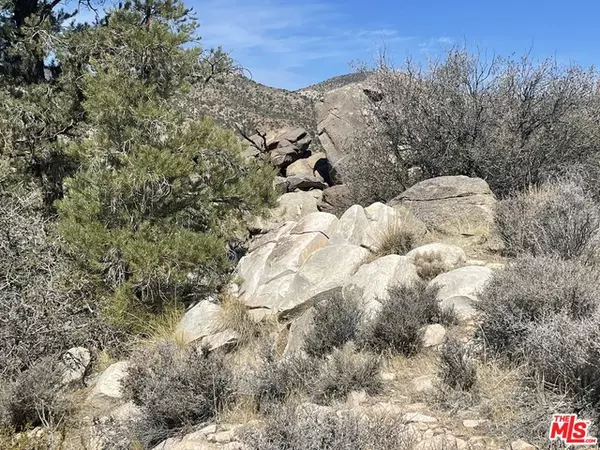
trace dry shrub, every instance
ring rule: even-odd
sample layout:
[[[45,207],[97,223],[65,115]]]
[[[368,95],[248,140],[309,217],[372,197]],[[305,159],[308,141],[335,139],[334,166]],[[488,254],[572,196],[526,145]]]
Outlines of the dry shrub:
[[[571,181],[554,181],[539,187],[534,187],[500,202],[497,207],[495,220],[497,230],[504,243],[506,252],[511,256],[526,253],[536,256],[543,255],[556,255],[569,259],[579,257],[588,253],[597,241],[600,224],[600,212],[598,206],[592,198],[586,194],[584,188]]]
[[[247,345],[254,342],[264,334],[265,328],[264,324],[257,323],[251,316],[248,311],[247,305],[237,297],[230,295],[225,295],[221,301],[222,310],[221,317],[221,325],[223,329],[229,329],[234,331],[238,336],[238,345]]]
[[[305,337],[304,349],[311,356],[321,357],[332,352],[334,348],[340,348],[348,342],[356,340],[359,336],[359,331],[365,317],[365,308],[361,301],[351,298],[345,298],[340,292],[332,295],[323,301],[315,304],[314,308],[313,325]]]
[[[382,301],[382,307],[374,320],[369,326],[364,339],[367,346],[379,352],[390,351],[403,354],[408,356],[416,354],[421,350],[423,343],[422,327],[426,325],[439,322],[442,314],[436,297],[439,287],[427,287],[427,283],[419,282],[407,286],[403,285],[395,287],[389,290],[389,298]]]
[[[68,416],[72,409],[72,399],[69,393],[62,384],[64,367],[52,358],[45,358],[39,360],[31,367],[18,375],[15,381],[10,382],[0,382],[0,426],[12,427],[19,431],[40,425],[52,427],[58,425]]]
[[[593,268],[574,261],[567,261],[552,257],[535,258],[527,256],[516,260],[494,276],[486,286],[480,296],[477,306],[484,314],[484,320],[481,326],[482,335],[489,350],[495,353],[507,355],[512,359],[520,359],[527,356],[528,352],[525,348],[530,327],[551,319],[558,314],[564,315],[578,321],[591,316],[598,308],[598,300],[600,296],[600,273]]]
[[[363,415],[346,414],[338,415],[334,410],[313,405],[289,405],[272,410],[267,417],[264,425],[258,428],[246,428],[241,436],[243,441],[249,450],[370,450],[411,449],[418,443],[399,417],[370,417]]]
[[[319,360],[300,353],[296,353],[279,358],[272,346],[263,348],[262,360],[258,368],[250,374],[249,382],[251,391],[261,406],[285,401],[296,395],[304,395],[311,390],[319,376],[320,364]]]
[[[425,69],[409,61],[399,70],[384,56],[372,70],[369,84],[378,96],[370,105],[371,114],[363,134],[358,136],[351,148],[352,159],[346,167],[346,183],[360,202],[388,201],[416,182],[428,178],[446,175],[476,176],[487,180],[494,192],[501,197],[540,182],[549,174],[569,165],[578,164],[582,167],[592,167],[600,150],[600,129],[597,125],[600,109],[597,72],[574,65],[563,67],[551,58],[537,63],[529,57],[517,58],[487,57],[481,53],[471,53],[465,48],[454,48],[447,53],[444,59],[431,60]]]
[[[475,387],[477,375],[475,362],[469,353],[467,347],[456,339],[448,339],[441,348],[440,357],[440,378],[444,384],[455,390],[470,391]]]
[[[33,186],[5,179],[0,172],[0,375],[15,381],[21,372],[33,366],[41,358],[52,356],[58,359],[63,352],[72,347],[101,348],[117,341],[122,335],[108,326],[99,313],[101,308],[89,300],[97,297],[96,292],[90,290],[90,279],[84,275],[65,258],[53,232],[53,223],[43,215],[44,206],[42,193]]]
[[[223,355],[214,352],[209,355],[201,354],[190,348],[182,348],[171,342],[160,342],[153,346],[139,350],[131,357],[132,364],[123,383],[123,389],[127,398],[140,407],[145,418],[137,424],[135,433],[140,441],[147,446],[152,446],[178,432],[187,426],[195,425],[211,419],[228,403],[234,399],[233,378],[231,373],[224,363]]]
[[[345,399],[350,392],[363,390],[372,395],[381,392],[382,382],[380,377],[381,365],[381,358],[369,352],[357,352],[353,344],[349,343],[342,348],[336,349],[325,361],[318,381],[313,392],[314,399],[320,403],[326,403],[335,399]]]

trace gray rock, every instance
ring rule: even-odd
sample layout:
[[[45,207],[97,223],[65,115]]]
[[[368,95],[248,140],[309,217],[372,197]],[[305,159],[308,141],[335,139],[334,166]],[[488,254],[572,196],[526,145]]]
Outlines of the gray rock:
[[[302,352],[306,334],[309,332],[314,322],[314,308],[310,308],[291,323],[288,336],[286,348],[284,350],[284,356],[285,356]]]
[[[412,388],[415,392],[422,393],[426,392],[433,391],[435,387],[434,384],[434,377],[429,375],[423,375],[412,380],[411,383]]]
[[[270,217],[265,219],[257,218],[250,228],[254,230],[265,232],[271,231],[283,222],[296,221],[309,214],[318,211],[317,204],[322,200],[322,191],[318,190],[308,191],[304,191],[292,192],[284,194],[277,199],[278,205],[271,213]]]
[[[260,285],[266,263],[277,242],[268,242],[250,253],[241,258],[237,265],[235,274],[241,281],[239,292],[240,298],[245,299],[251,297]]]
[[[93,404],[101,404],[112,403],[119,400],[123,397],[121,382],[127,375],[129,363],[125,361],[121,361],[110,365],[98,378],[95,385],[88,396],[88,401]]]
[[[316,212],[308,215],[301,219],[290,231],[291,234],[316,233],[314,232],[320,233],[329,238],[331,235],[337,228],[339,221],[335,215],[323,212]]]
[[[419,413],[415,412],[410,412],[412,413],[407,413],[403,415],[403,421],[407,423],[412,423],[416,422],[421,423],[432,423],[437,422],[437,419],[434,417]]]
[[[290,193],[296,190],[309,191],[314,189],[319,190],[325,190],[328,186],[322,179],[320,176],[305,176],[293,175],[286,178],[286,183],[287,189]]]
[[[82,347],[74,347],[65,352],[62,357],[62,363],[64,366],[64,371],[62,381],[63,384],[68,384],[74,382],[80,381],[82,380],[91,361],[90,351]]]
[[[431,281],[430,285],[438,285],[440,289],[438,293],[438,299],[442,308],[454,307],[454,308],[460,320],[468,320],[472,318],[476,312],[472,304],[478,300],[477,295],[485,286],[492,276],[492,270],[486,267],[474,266],[467,266],[439,275]]]
[[[415,266],[405,257],[397,255],[389,255],[377,259],[370,263],[361,266],[358,270],[343,287],[343,296],[348,299],[352,298],[361,301],[367,309],[368,315],[372,317],[381,307],[380,301],[389,298],[388,290],[394,286],[403,285],[409,285],[418,281],[419,279]]]
[[[319,174],[314,174],[313,167],[310,162],[310,158],[305,158],[296,161],[286,168],[286,176],[289,177],[295,176],[302,177],[315,177],[320,179],[323,183],[324,181]]]
[[[335,172],[343,172],[344,161],[348,156],[347,149],[350,141],[366,128],[366,106],[371,102],[365,92],[365,86],[357,83],[348,85],[328,92],[323,96],[322,100],[317,102],[315,106],[315,111],[317,122],[317,130],[319,139]]]
[[[453,236],[472,236],[489,234],[493,224],[496,200],[486,182],[482,179],[463,176],[444,176],[423,181],[413,186],[388,203],[393,206],[401,204],[409,209],[415,216],[426,224],[429,229]]]
[[[181,337],[184,343],[190,343],[221,331],[221,314],[222,310],[221,306],[208,300],[205,300],[200,302],[184,314],[175,331],[176,335]]]
[[[417,238],[426,233],[426,227],[409,212],[402,208],[394,208],[381,203],[375,203],[366,208],[356,205],[349,208],[341,217],[337,230],[330,238],[329,245],[347,243],[364,247],[375,251],[387,233],[393,230],[401,230],[405,228],[414,232]]]
[[[440,345],[444,340],[446,334],[446,330],[442,325],[438,324],[433,324],[427,326],[423,328],[423,346],[427,348],[428,347],[432,347]]]
[[[323,248],[315,252],[299,270],[289,288],[290,295],[278,307],[279,312],[289,315],[303,311],[311,306],[313,302],[330,294],[337,290],[341,291],[342,287],[348,282],[369,254],[368,250],[354,245],[336,245]]]
[[[340,216],[353,204],[350,191],[347,186],[342,184],[343,185],[332,186],[324,190],[322,200],[318,205],[319,210]]]

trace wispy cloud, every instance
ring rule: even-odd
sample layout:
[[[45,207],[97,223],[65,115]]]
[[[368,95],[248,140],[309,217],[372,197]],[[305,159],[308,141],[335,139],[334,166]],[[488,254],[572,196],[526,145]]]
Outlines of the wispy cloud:
[[[389,28],[362,28],[349,25],[346,15],[326,4],[318,1],[297,3],[272,0],[209,0],[200,2],[197,13],[201,24],[200,31],[205,46],[215,46],[220,45],[240,63],[249,70],[257,81],[286,88],[298,88],[313,81],[306,71],[313,67],[322,71],[325,67],[338,67],[366,54],[374,53],[378,45],[410,39]]]
[[[376,54],[377,50],[384,45],[389,47],[400,46],[418,48],[421,41],[419,37],[403,35],[388,25],[382,24],[357,25],[348,13],[342,12],[322,0],[303,1],[291,0],[284,2],[277,0],[200,0],[197,10],[200,25],[200,32],[204,46],[221,46],[227,51],[242,65],[250,71],[256,80],[269,85],[293,89],[318,81],[323,76],[331,76],[347,70],[349,62],[359,59],[368,59]]]

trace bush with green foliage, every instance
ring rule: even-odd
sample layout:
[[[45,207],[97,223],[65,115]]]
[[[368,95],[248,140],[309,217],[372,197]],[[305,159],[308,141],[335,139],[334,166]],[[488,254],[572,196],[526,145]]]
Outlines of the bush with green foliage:
[[[77,174],[66,181],[66,196],[58,205],[61,235],[84,267],[101,277],[108,293],[108,316],[116,322],[136,329],[146,314],[160,311],[164,305],[175,302],[193,302],[224,285],[231,267],[225,249],[227,241],[239,233],[246,218],[265,209],[272,201],[271,171],[257,162],[246,163],[241,153],[241,146],[233,133],[218,128],[208,119],[191,121],[174,105],[173,96],[185,89],[201,71],[201,49],[185,46],[193,37],[196,24],[179,1],[166,0],[152,3],[152,9],[136,3],[131,8],[114,10],[109,13],[106,25],[89,31],[89,38],[98,43],[98,48],[90,61],[90,70],[83,75],[84,109],[93,129],[86,138],[71,145],[67,151],[81,164]]]
[[[484,320],[481,326],[481,335],[490,351],[508,356],[512,359],[521,360],[528,356],[527,339],[531,327],[537,327],[560,314],[577,321],[592,316],[598,309],[600,294],[600,273],[592,267],[587,266],[575,261],[564,260],[554,257],[537,257],[525,256],[514,261],[505,269],[496,273],[480,294],[480,301],[475,305],[484,315]]]
[[[389,298],[382,301],[382,307],[378,314],[365,333],[364,342],[370,348],[379,352],[390,351],[410,356],[416,354],[421,350],[423,343],[423,333],[422,328],[428,324],[439,323],[443,316],[437,297],[438,288],[434,286],[429,288],[425,282],[419,282],[409,285],[400,285],[389,290]]]
[[[352,148],[353,159],[346,173],[347,183],[357,199],[365,203],[390,200],[411,185],[422,179],[446,175],[464,175],[484,178],[499,197],[541,183],[548,174],[563,170],[565,166],[596,167],[600,148],[600,128],[596,125],[600,113],[600,97],[597,72],[574,65],[564,67],[551,58],[536,64],[530,57],[516,58],[493,57],[487,60],[481,52],[474,54],[463,48],[454,48],[449,51],[443,60],[434,60],[424,69],[410,61],[399,71],[384,56],[372,71],[370,82],[373,90],[379,93],[377,101],[371,103],[372,115],[365,132],[358,136]]]
[[[597,244],[600,227],[600,210],[597,203],[585,192],[584,188],[572,181],[553,181],[538,187],[534,187],[502,201],[497,205],[495,220],[497,230],[504,243],[506,252],[512,256],[527,253],[534,256],[543,255],[555,255],[569,259],[592,253],[593,247]]]
[[[149,448],[176,433],[186,426],[197,425],[213,418],[223,407],[231,402],[235,395],[232,373],[224,363],[223,355],[215,352],[205,356],[190,348],[181,348],[170,342],[162,341],[151,347],[140,350],[132,356],[128,374],[123,383],[124,395],[142,410],[143,418],[135,426],[134,432],[139,441]]]

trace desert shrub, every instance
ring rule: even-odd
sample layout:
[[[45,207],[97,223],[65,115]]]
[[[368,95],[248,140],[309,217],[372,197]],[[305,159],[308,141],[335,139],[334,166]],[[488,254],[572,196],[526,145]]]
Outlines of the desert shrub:
[[[376,394],[381,390],[382,384],[380,377],[381,365],[381,358],[377,355],[365,351],[357,352],[353,343],[348,343],[344,347],[335,349],[331,355],[325,360],[317,383],[313,391],[313,396],[319,403],[328,402],[334,399],[345,399],[350,392],[364,390],[369,394]]]
[[[0,426],[10,427],[21,431],[29,427],[34,427],[39,425],[54,426],[58,424],[68,415],[72,408],[71,397],[62,384],[64,368],[52,358],[45,358],[39,360],[28,369],[19,374],[14,381],[8,381],[0,382]]]
[[[392,221],[376,238],[375,251],[376,256],[380,257],[393,254],[404,255],[418,245],[419,235],[417,231],[411,228],[407,222]]]
[[[295,395],[304,395],[311,390],[319,376],[320,366],[320,360],[299,353],[295,353],[279,358],[273,347],[266,347],[263,351],[262,360],[257,370],[250,374],[251,378],[250,383],[253,394],[257,399],[260,406],[272,403],[279,403]]]
[[[415,266],[416,266],[419,277],[424,280],[429,281],[441,274],[457,268],[457,267],[450,266],[445,262],[443,257],[440,252],[432,251],[428,252],[424,252],[417,255],[412,261]]]
[[[45,208],[42,192],[34,185],[12,177],[13,171],[7,166],[3,166],[0,155],[0,237],[0,376],[15,380],[21,372],[33,366],[39,358],[50,356],[59,357],[61,353],[74,346],[103,347],[115,341],[119,336],[101,317],[95,305],[90,305],[89,300],[94,294],[87,277],[74,267],[61,251],[53,231],[53,223],[43,215]]]
[[[407,431],[406,425],[402,422],[400,417],[369,417],[364,415],[350,414],[339,415],[333,410],[313,405],[303,405],[296,407],[287,405],[274,410],[267,416],[264,426],[257,428],[246,428],[240,437],[250,450],[370,450],[411,449],[416,443],[412,434]]]
[[[440,357],[440,378],[444,384],[453,389],[464,391],[469,391],[475,386],[477,375],[475,363],[474,359],[470,356],[468,350],[465,345],[455,339],[447,339],[441,348]]]
[[[600,214],[598,206],[593,199],[586,194],[583,188],[571,181],[557,181],[534,187],[502,201],[497,205],[495,221],[497,230],[505,245],[506,252],[512,256],[523,253],[529,253],[533,255],[556,255],[566,258],[574,258],[584,255],[597,240],[600,226]]]
[[[537,63],[528,58],[510,58],[494,57],[488,60],[481,54],[472,54],[465,48],[454,48],[441,60],[432,60],[425,69],[409,61],[399,70],[383,57],[373,69],[369,81],[378,95],[370,104],[371,115],[368,125],[351,146],[352,159],[346,167],[347,184],[362,203],[390,200],[420,179],[446,175],[478,176],[488,181],[493,191],[500,196],[540,183],[548,174],[572,164],[591,167],[600,149],[600,130],[595,122],[600,113],[600,97],[597,90],[598,76],[594,69],[587,70],[575,65],[561,67],[553,58]]]
[[[359,300],[352,298],[346,298],[340,293],[335,294],[323,301],[315,304],[314,308],[313,325],[305,336],[304,349],[311,356],[321,357],[332,352],[333,349],[341,347],[348,342],[356,340],[359,336],[359,331],[365,317],[365,307]]]
[[[496,273],[481,293],[480,300],[476,305],[484,314],[484,320],[481,326],[481,333],[489,349],[516,359],[522,358],[528,352],[523,348],[530,326],[543,323],[558,314],[562,314],[575,320],[580,320],[593,314],[598,308],[598,300],[600,296],[599,272],[576,261],[567,261],[554,257],[535,257],[527,256],[517,259],[504,270]]]
[[[223,355],[215,352],[205,356],[190,348],[182,348],[170,342],[160,342],[151,347],[142,349],[132,356],[128,375],[123,382],[124,395],[143,410],[144,418],[138,429],[138,439],[145,445],[150,447],[176,433],[186,426],[197,424],[212,419],[220,409],[234,398],[232,375],[228,367],[224,364]]]
[[[579,399],[596,408],[600,407],[600,318],[597,313],[588,318],[576,319],[566,314],[560,313],[541,323],[530,323],[523,344],[524,352],[527,356],[528,362],[545,381],[547,385],[559,392],[567,393]]]
[[[220,320],[222,328],[231,330],[237,333],[238,339],[237,341],[239,346],[247,345],[255,341],[265,332],[266,328],[265,324],[256,322],[251,316],[245,303],[240,299],[231,295],[224,295],[221,299],[222,312]]]
[[[417,353],[421,350],[423,334],[422,327],[426,325],[439,322],[441,315],[441,311],[436,296],[439,289],[435,287],[427,287],[427,283],[419,282],[409,285],[401,285],[389,290],[389,298],[382,301],[382,307],[378,314],[365,333],[364,341],[367,346],[377,351],[385,351],[389,350],[409,356]]]

